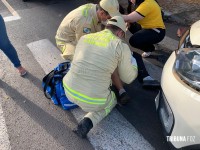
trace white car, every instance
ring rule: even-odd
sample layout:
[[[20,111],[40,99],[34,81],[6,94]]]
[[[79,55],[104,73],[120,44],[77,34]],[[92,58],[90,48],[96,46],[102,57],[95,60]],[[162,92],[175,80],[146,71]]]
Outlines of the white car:
[[[191,26],[191,27],[181,38],[179,45],[179,49],[173,52],[169,58],[164,66],[161,79],[161,89],[155,100],[157,112],[158,112],[166,139],[170,144],[174,148],[198,149],[200,150],[200,21],[198,21]]]

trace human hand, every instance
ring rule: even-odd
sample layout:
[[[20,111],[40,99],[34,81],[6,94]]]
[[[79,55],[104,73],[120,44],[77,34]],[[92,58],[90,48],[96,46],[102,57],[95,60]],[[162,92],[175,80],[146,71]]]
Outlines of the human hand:
[[[130,26],[130,23],[128,22],[126,22],[126,32]]]

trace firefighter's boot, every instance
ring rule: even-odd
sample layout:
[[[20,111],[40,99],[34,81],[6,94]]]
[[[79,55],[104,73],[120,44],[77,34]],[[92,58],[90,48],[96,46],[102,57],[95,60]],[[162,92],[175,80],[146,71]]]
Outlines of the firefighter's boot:
[[[92,121],[88,118],[85,117],[84,119],[80,121],[78,125],[73,131],[74,133],[78,135],[78,136],[82,138],[86,138],[88,132],[92,129],[93,125]]]

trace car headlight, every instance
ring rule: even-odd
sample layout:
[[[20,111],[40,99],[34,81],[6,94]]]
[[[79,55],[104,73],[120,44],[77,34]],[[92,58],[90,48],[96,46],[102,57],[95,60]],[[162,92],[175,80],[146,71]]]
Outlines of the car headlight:
[[[196,48],[194,49],[180,49],[177,51],[177,55],[175,63],[175,67],[174,67],[178,75],[187,83],[194,88],[200,90],[200,49]]]

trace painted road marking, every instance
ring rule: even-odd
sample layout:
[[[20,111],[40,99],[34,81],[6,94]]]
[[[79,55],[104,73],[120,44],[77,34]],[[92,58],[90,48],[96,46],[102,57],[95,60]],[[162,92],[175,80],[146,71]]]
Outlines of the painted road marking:
[[[11,150],[11,148],[9,138],[7,132],[7,130],[5,120],[3,114],[3,112],[1,104],[0,105],[0,150]]]
[[[21,19],[21,18],[18,13],[13,9],[15,8],[11,8],[13,7],[6,1],[8,0],[1,0],[3,3],[11,13],[13,16],[4,17],[4,21],[7,22],[16,20]]]
[[[28,48],[30,49],[33,54],[33,55],[38,62],[41,66],[46,74],[48,73],[56,66],[61,62],[64,60],[60,57],[60,53],[61,54],[59,51],[49,40],[45,39],[38,41],[27,44]]]
[[[132,150],[133,149],[152,150],[154,149],[143,137],[123,116],[122,116],[115,108],[104,120],[90,131],[88,135],[88,138],[91,143],[95,149],[107,149],[111,150],[118,149]],[[45,72],[46,74],[54,68],[59,63],[64,60],[61,59],[59,50],[48,40],[47,39],[43,39],[43,40],[38,41],[27,44],[28,47],[37,61],[41,66]],[[85,113],[79,108],[80,109],[75,109],[71,111],[75,118],[79,121],[82,119]]]

